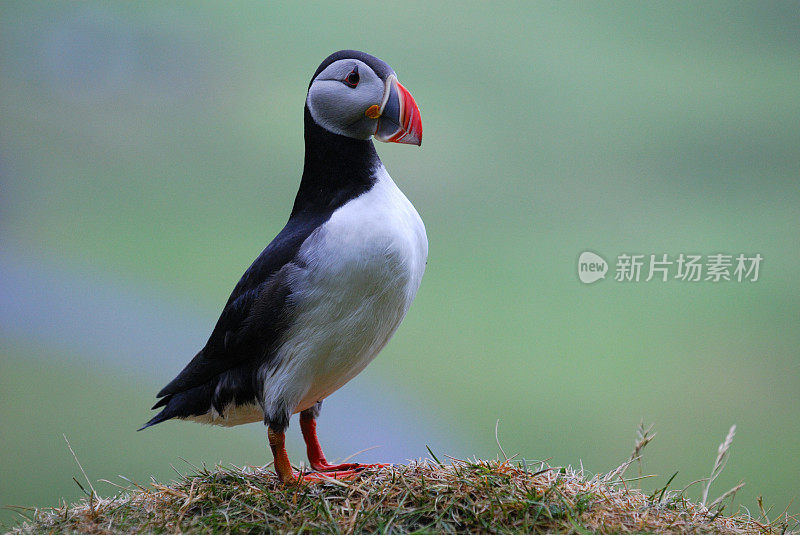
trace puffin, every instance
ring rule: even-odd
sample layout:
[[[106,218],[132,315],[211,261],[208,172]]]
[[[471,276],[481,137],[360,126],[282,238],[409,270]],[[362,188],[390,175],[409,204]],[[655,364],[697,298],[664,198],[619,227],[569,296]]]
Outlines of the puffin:
[[[416,209],[391,178],[377,153],[372,140],[421,146],[422,130],[420,111],[410,92],[400,83],[394,70],[385,62],[362,51],[344,50],[331,54],[319,65],[309,83],[304,110],[305,156],[299,188],[287,223],[245,272],[235,286],[207,342],[182,371],[158,393],[154,409],[162,409],[139,430],[174,418],[224,427],[264,421],[278,479],[284,483],[335,477],[352,477],[371,464],[328,464],[317,436],[316,423],[323,401],[364,369],[386,345],[406,315],[419,288],[427,262],[428,244],[425,227]],[[300,426],[312,472],[295,474],[285,449],[285,431],[295,413],[299,413]]]

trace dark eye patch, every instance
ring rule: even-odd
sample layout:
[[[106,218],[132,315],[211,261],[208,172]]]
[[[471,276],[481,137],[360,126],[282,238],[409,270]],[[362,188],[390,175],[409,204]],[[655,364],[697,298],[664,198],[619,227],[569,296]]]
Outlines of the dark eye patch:
[[[359,84],[360,78],[357,64],[348,75],[343,80],[345,84],[352,88],[354,88]]]

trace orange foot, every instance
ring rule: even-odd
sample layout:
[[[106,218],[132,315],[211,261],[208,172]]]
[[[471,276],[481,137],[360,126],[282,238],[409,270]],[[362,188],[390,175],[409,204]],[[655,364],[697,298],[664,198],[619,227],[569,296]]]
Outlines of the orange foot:
[[[312,469],[318,472],[349,471],[358,471],[369,468],[384,468],[391,465],[385,464],[365,464],[355,463],[329,464],[325,457],[317,436],[316,425],[316,420],[312,413],[304,411],[300,417],[300,424],[303,437],[306,443],[307,451],[307,455]]]
[[[323,457],[322,462],[312,462],[311,467],[314,471],[321,472],[344,471],[354,471],[359,472],[365,469],[385,468],[391,466],[390,464],[371,464],[347,463],[334,465],[328,464]]]
[[[301,472],[297,474],[292,473],[291,478],[285,482],[306,483],[326,482],[330,479],[351,480],[357,478],[366,469],[377,469],[392,466],[389,464],[368,464],[350,463],[335,465],[330,465],[326,463],[323,468],[312,467],[313,472]]]
[[[315,482],[323,482],[332,479],[353,479],[368,465],[361,465],[353,464],[354,468],[341,469],[337,466],[328,464],[323,458],[313,460],[312,466],[320,466],[328,469],[323,472],[313,472],[296,474],[293,470],[285,449],[285,438],[283,433],[276,432],[270,427],[268,433],[270,445],[274,458],[274,467],[280,481],[285,484],[290,483]]]

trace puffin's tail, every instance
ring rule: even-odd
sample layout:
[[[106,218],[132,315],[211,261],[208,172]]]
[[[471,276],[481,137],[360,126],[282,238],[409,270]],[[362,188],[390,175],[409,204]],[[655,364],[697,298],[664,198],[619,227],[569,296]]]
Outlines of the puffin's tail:
[[[151,419],[141,427],[136,430],[141,431],[149,427],[162,422],[172,417],[166,415],[166,409],[161,411],[161,412]]]
[[[211,406],[212,397],[215,387],[214,382],[209,382],[185,391],[167,395],[161,398],[151,409],[156,409],[160,407],[164,407],[161,411],[136,431],[140,431],[149,427],[173,418],[185,418],[193,416],[199,416],[207,413]]]

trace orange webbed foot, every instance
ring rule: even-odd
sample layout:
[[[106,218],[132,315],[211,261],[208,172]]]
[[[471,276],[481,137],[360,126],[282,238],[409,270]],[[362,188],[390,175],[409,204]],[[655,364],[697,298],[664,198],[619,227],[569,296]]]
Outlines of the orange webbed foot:
[[[311,463],[311,468],[315,471],[320,472],[343,471],[361,471],[365,469],[385,468],[392,465],[386,464],[364,464],[358,463],[328,464],[326,460],[322,462],[317,462]]]
[[[321,472],[301,472],[293,475],[294,478],[292,482],[297,484],[308,483],[323,483],[329,481],[330,479],[341,480],[352,480],[357,478],[363,470],[359,469],[347,469],[345,470],[340,470]]]

